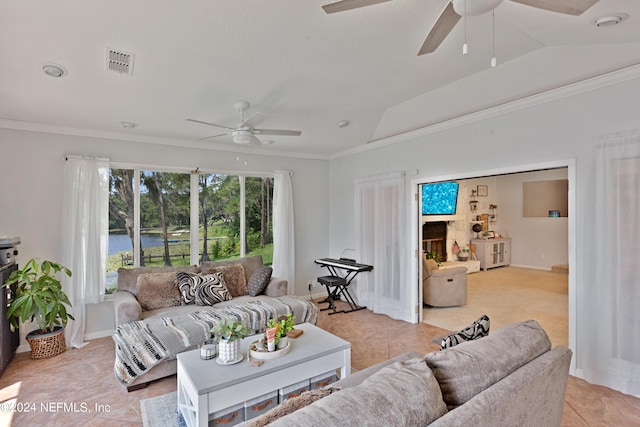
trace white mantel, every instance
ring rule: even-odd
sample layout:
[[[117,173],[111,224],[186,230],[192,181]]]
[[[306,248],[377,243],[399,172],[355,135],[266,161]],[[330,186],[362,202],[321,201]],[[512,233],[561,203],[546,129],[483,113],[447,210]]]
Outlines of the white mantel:
[[[466,216],[464,215],[422,215],[422,217],[423,223],[430,222],[438,222],[445,221],[443,222],[458,221],[466,221]]]

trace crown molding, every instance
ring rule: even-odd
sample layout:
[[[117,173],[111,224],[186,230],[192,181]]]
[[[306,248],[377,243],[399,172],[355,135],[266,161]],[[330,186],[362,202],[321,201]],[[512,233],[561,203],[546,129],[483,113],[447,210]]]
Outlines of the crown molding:
[[[254,154],[277,157],[298,158],[316,160],[328,160],[328,155],[321,155],[305,153],[279,151],[266,148],[257,147],[235,146],[206,141],[162,137],[128,133],[103,131],[77,128],[48,124],[15,120],[5,119],[0,119],[0,128],[54,134],[105,139],[126,142],[135,142],[160,145],[230,152],[244,154],[249,150],[251,154]]]
[[[348,156],[403,142],[483,120],[521,110],[599,89],[639,78],[640,74],[640,64],[628,67],[547,91],[512,101],[507,102],[449,119],[375,140],[359,146],[332,154],[329,158],[334,159]]]

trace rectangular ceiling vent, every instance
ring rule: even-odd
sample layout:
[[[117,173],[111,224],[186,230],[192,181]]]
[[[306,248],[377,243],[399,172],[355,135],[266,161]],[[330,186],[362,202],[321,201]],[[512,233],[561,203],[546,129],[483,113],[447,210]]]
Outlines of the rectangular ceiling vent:
[[[106,69],[110,71],[116,72],[120,74],[125,74],[132,75],[133,71],[134,54],[110,48],[106,47]]]

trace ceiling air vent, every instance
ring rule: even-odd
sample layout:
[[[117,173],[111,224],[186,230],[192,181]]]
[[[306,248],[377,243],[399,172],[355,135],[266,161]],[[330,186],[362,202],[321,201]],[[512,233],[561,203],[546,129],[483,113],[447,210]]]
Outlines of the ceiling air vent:
[[[133,72],[134,54],[109,48],[107,46],[106,51],[106,66],[107,70],[116,72],[120,74],[125,74],[132,75]]]

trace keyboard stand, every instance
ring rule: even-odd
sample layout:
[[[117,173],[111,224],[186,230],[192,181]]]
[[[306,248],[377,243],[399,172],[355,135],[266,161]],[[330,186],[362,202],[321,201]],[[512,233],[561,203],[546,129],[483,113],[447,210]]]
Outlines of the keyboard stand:
[[[326,287],[328,296],[320,303],[328,302],[329,306],[321,309],[321,311],[330,310],[334,311],[328,315],[332,315],[338,313],[347,313],[364,309],[367,307],[363,306],[358,306],[349,292],[348,287],[359,271],[349,271],[345,277],[340,277],[333,266],[326,265],[331,275],[318,277],[318,282]],[[351,308],[347,310],[337,310],[334,301],[342,299],[340,298],[344,295],[344,299]]]

